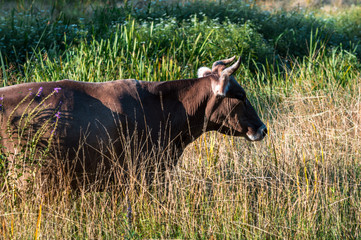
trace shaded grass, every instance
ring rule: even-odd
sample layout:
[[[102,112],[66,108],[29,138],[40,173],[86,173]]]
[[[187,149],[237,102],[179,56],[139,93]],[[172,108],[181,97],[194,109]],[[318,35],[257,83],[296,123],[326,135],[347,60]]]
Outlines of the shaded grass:
[[[328,49],[340,47],[354,53],[359,59],[361,50],[355,46],[360,42],[358,8],[344,9],[344,13],[328,15],[321,10],[275,11],[271,12],[263,10],[254,4],[228,0],[226,1],[174,1],[170,2],[147,1],[145,5],[136,1],[127,3],[106,5],[101,1],[79,5],[71,2],[68,9],[64,3],[57,1],[58,5],[50,6],[35,3],[27,8],[23,6],[12,10],[3,10],[0,20],[0,49],[7,66],[15,65],[18,72],[22,72],[22,65],[40,51],[46,52],[50,58],[57,57],[67,51],[69,46],[77,46],[85,40],[105,41],[113,36],[116,29],[129,25],[129,22],[135,21],[138,30],[142,32],[149,30],[149,26],[153,24],[155,32],[165,29],[159,36],[141,36],[141,42],[146,42],[152,40],[158,43],[152,47],[165,50],[170,49],[169,41],[173,38],[177,39],[176,45],[180,46],[181,39],[191,35],[194,42],[195,29],[202,33],[203,41],[211,29],[216,29],[221,35],[216,39],[207,40],[213,45],[211,56],[217,58],[231,51],[242,52],[247,61],[254,60],[256,64],[272,63],[281,66],[283,61],[289,57],[295,58],[307,56],[308,52],[309,39],[317,31],[317,41],[323,42]],[[228,42],[233,42],[233,48],[228,50]],[[224,47],[222,40],[226,43]]]

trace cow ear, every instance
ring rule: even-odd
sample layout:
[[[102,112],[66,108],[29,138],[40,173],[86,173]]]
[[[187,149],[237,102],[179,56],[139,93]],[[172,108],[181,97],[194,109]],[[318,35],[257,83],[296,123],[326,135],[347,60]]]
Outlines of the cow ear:
[[[212,74],[211,69],[210,69],[206,67],[203,67],[199,68],[197,72],[198,78],[201,78],[209,75]]]
[[[229,86],[229,80],[231,75],[239,68],[241,60],[241,58],[239,58],[236,63],[235,63],[231,66],[223,70],[220,75],[219,79],[216,84],[212,84],[213,91],[216,95],[221,96],[225,96],[228,90]]]

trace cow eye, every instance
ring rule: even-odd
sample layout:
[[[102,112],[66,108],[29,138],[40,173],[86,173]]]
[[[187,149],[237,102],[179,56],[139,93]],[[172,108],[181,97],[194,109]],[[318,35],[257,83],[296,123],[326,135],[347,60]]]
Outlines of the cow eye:
[[[236,98],[244,102],[247,100],[245,99],[247,99],[245,94],[243,93],[238,93],[236,96]]]

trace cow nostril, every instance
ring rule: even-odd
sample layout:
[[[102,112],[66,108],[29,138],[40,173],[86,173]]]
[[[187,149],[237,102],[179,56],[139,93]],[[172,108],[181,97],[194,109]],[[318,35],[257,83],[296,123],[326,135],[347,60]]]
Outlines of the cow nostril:
[[[267,132],[267,128],[263,128],[262,131],[262,133],[263,137],[267,135],[268,131]]]

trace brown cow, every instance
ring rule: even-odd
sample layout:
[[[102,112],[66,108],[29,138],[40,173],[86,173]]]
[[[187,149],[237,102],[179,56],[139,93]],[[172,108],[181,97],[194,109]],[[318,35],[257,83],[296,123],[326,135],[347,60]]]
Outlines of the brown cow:
[[[186,147],[203,133],[209,131],[216,131],[235,136],[242,136],[251,141],[261,141],[267,133],[267,129],[248,100],[245,92],[232,75],[240,65],[240,59],[230,67],[226,67],[234,58],[218,61],[213,64],[212,70],[204,67],[199,69],[198,78],[163,82],[147,82],[130,79],[99,83],[81,82],[66,80],[55,82],[29,83],[0,88],[1,118],[0,143],[10,162],[17,156],[26,153],[25,159],[36,158],[45,153],[48,159],[60,157],[75,167],[76,172],[95,174],[101,163],[109,170],[113,161],[126,168],[123,160],[131,155],[133,163],[142,165],[144,155],[153,156],[168,153],[174,161],[163,165],[170,167],[174,166]],[[76,165],[73,159],[81,159]],[[30,150],[34,145],[36,150]]]

